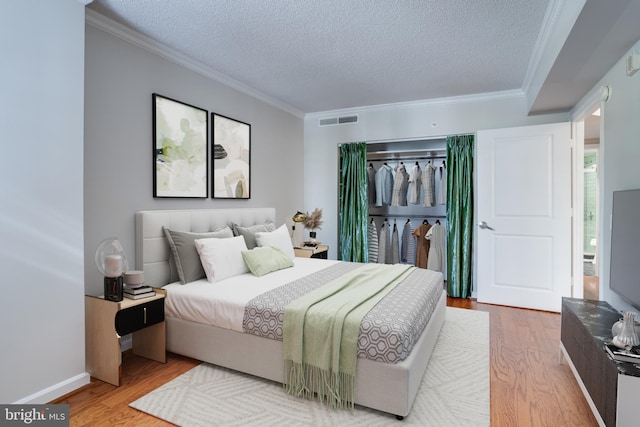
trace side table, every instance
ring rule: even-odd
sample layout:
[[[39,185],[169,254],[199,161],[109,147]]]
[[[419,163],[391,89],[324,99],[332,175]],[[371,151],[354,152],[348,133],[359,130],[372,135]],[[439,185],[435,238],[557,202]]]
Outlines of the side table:
[[[164,312],[164,300],[167,292],[162,289],[154,289],[156,296],[135,300],[125,298],[119,302],[108,301],[101,297],[85,296],[85,313],[86,327],[85,334],[86,356],[86,368],[91,376],[116,386],[120,386],[122,360],[121,341],[122,336],[132,333],[132,345],[134,354],[154,360],[162,363],[166,363],[166,328]]]
[[[311,247],[298,247],[294,248],[294,252],[296,257],[316,258],[323,259],[328,259],[328,251],[329,247],[326,245],[319,245],[315,248]]]

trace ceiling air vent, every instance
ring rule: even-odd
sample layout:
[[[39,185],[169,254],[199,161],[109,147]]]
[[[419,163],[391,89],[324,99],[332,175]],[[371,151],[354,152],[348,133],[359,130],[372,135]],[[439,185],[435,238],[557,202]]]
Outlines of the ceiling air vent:
[[[327,126],[334,125],[338,124],[338,118],[326,118],[324,119],[320,119],[319,121],[319,125],[322,126]]]
[[[319,126],[325,126],[340,125],[345,124],[358,123],[358,115],[354,115],[352,116],[348,116],[338,117],[319,119]]]
[[[342,124],[357,123],[358,121],[358,116],[356,115],[354,116],[349,116],[339,117],[338,120],[338,124]]]

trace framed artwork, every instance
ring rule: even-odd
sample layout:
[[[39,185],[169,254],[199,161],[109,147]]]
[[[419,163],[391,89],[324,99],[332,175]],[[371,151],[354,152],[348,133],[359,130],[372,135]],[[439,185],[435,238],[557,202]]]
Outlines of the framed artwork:
[[[211,113],[211,120],[213,124],[212,149],[212,166],[213,184],[212,197],[224,199],[250,199],[250,159],[251,137],[251,125],[219,114]]]
[[[153,93],[153,140],[154,148],[153,187],[153,197],[160,198],[207,198],[209,186],[209,159],[207,142],[209,125],[208,111]]]

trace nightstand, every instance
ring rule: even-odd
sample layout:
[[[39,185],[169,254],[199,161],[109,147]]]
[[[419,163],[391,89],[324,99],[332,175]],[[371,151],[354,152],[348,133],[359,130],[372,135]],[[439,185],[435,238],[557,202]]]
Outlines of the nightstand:
[[[121,343],[121,337],[128,334],[132,333],[132,346],[134,354],[154,360],[162,363],[166,363],[166,328],[164,312],[164,300],[167,292],[162,289],[154,289],[156,296],[135,300],[125,298],[119,302],[108,301],[101,297],[85,296],[85,308],[86,330],[85,334],[86,356],[86,368],[91,376],[116,386],[120,384],[122,358]]]
[[[298,247],[294,248],[294,252],[296,257],[314,258],[324,259],[328,259],[328,249],[329,249],[327,245],[319,245],[315,248],[309,247]]]

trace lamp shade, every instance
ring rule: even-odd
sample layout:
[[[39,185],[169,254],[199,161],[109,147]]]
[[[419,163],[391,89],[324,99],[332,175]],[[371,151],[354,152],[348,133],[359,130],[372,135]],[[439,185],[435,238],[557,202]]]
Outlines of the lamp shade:
[[[103,240],[98,246],[95,253],[95,259],[96,265],[101,274],[106,277],[111,278],[119,277],[128,271],[128,264],[125,252],[119,240],[115,237],[110,237]]]
[[[294,214],[292,218],[293,222],[303,222],[307,219],[307,215],[304,213],[300,211],[297,211],[296,214]]]

